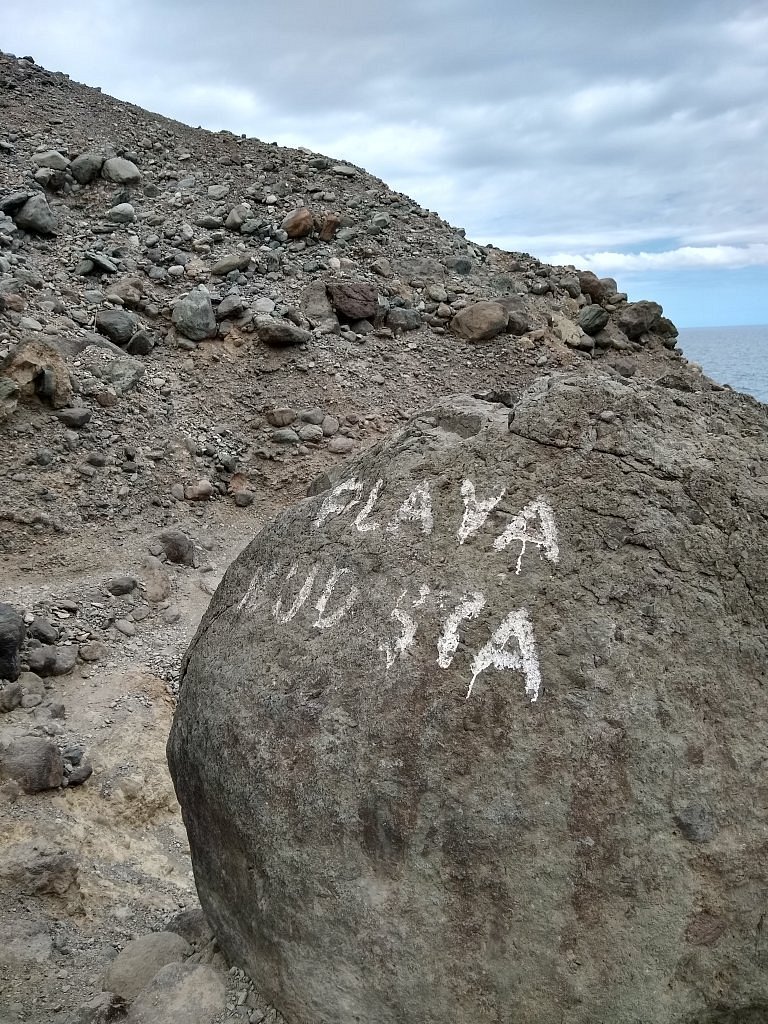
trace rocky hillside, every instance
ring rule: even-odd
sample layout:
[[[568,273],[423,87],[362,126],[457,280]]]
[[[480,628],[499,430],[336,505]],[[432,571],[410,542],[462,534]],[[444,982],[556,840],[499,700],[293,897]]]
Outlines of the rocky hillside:
[[[125,943],[195,904],[186,840],[164,762],[180,658],[225,568],[268,519],[350,455],[366,449],[440,393],[488,395],[504,403],[542,374],[597,366],[617,379],[664,379],[683,391],[715,389],[675,349],[676,330],[653,301],[628,303],[615,281],[469,242],[463,232],[343,159],[192,128],[114,99],[10,54],[0,56],[0,447],[0,731],[0,1021],[66,1022],[105,1019],[113,1002],[99,995],[105,969]],[[244,978],[229,975],[231,1019],[270,1019]],[[201,957],[216,956],[184,918],[182,932]]]

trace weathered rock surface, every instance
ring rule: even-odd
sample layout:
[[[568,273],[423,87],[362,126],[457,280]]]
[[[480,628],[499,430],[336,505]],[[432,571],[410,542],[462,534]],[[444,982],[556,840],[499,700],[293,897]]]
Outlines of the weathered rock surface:
[[[0,679],[15,681],[20,673],[20,667],[19,654],[26,632],[24,621],[17,611],[9,604],[0,602]]]
[[[738,1019],[768,1002],[764,949],[758,936],[768,877],[765,838],[768,818],[760,770],[768,715],[765,687],[768,551],[766,472],[754,473],[768,421],[766,410],[739,396],[579,374],[541,380],[506,407],[463,398],[445,401],[331,477],[331,487],[280,515],[228,569],[187,655],[168,754],[188,831],[201,902],[224,949],[291,1020],[320,1022],[464,1020],[545,1024],[643,1021],[666,1024]]]
[[[218,1019],[225,1008],[226,987],[221,973],[206,965],[172,963],[159,970],[151,981],[138,996],[130,1008],[125,1024],[211,1024]]]
[[[490,339],[501,333],[506,329],[508,318],[508,313],[500,303],[489,301],[475,303],[458,313],[454,318],[451,325],[453,332],[466,340],[475,342]]]
[[[0,745],[0,779],[16,780],[27,793],[35,793],[50,788],[56,788],[62,784],[64,767],[62,758],[56,745],[45,739],[34,737],[28,737],[13,741],[4,749]]]
[[[216,334],[216,321],[210,298],[206,293],[197,289],[190,292],[176,303],[174,307],[172,317],[174,325],[184,336],[194,341],[201,341]]]
[[[190,945],[179,935],[173,932],[164,931],[146,935],[132,941],[124,948],[111,965],[105,976],[103,985],[104,989],[113,992],[123,1000],[130,1003],[155,976],[161,968],[169,964],[182,961],[192,952]]]

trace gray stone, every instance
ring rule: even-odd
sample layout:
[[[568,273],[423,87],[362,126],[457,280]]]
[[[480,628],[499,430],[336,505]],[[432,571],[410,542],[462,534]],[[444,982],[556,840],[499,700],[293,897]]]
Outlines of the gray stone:
[[[228,255],[219,259],[211,268],[211,273],[218,276],[225,276],[234,271],[242,271],[247,269],[250,263],[250,254],[246,253],[238,253]]]
[[[245,300],[241,295],[235,294],[230,294],[224,298],[217,308],[215,314],[218,321],[233,317],[239,317],[245,311]]]
[[[271,435],[271,439],[276,443],[281,444],[298,444],[300,439],[299,435],[296,431],[289,427],[284,427],[274,430]]]
[[[39,167],[48,168],[61,171],[68,168],[70,164],[69,159],[56,150],[50,150],[33,154],[32,159],[35,164]]]
[[[408,307],[394,307],[389,310],[386,321],[388,326],[394,330],[407,331],[417,330],[421,325],[422,321],[420,312],[416,309]]]
[[[180,529],[168,529],[161,532],[157,539],[160,548],[170,562],[191,566],[195,564],[195,545],[191,538]]]
[[[226,184],[210,185],[207,190],[208,197],[215,200],[219,200],[225,197],[230,192],[230,186]]]
[[[328,445],[328,451],[332,454],[348,454],[354,449],[354,442],[351,438],[337,435],[332,437]]]
[[[173,308],[172,319],[174,324],[179,332],[186,337],[194,341],[199,341],[215,336],[217,330],[215,317],[210,298],[207,294],[199,290],[194,290],[179,300]]]
[[[260,340],[268,346],[280,348],[308,344],[312,336],[310,332],[285,321],[261,319],[256,322],[256,329]]]
[[[16,680],[20,673],[19,653],[26,635],[26,628],[22,617],[13,606],[7,603],[0,603],[0,678],[12,681]]]
[[[132,204],[128,203],[120,203],[110,209],[107,214],[107,218],[113,222],[122,223],[130,223],[136,219],[136,211]]]
[[[303,293],[301,301],[302,310],[313,325],[317,325],[331,321],[338,322],[332,305],[327,293],[326,285],[321,281],[315,281],[308,284]]]
[[[642,300],[638,302],[626,304],[616,315],[616,321],[620,329],[632,340],[638,339],[644,334],[655,329],[661,319],[663,311],[662,306],[655,302]]]
[[[578,318],[578,326],[587,334],[593,336],[600,332],[609,323],[610,315],[603,307],[593,303],[584,307],[581,311]]]
[[[15,780],[27,793],[35,793],[46,789],[59,787],[63,780],[63,761],[57,747],[51,741],[35,737],[27,737],[12,742],[4,749],[0,746],[0,778]]]
[[[139,321],[135,315],[122,309],[112,309],[108,308],[100,310],[96,315],[95,324],[97,330],[106,336],[115,344],[120,347],[126,346],[139,327]]]
[[[71,428],[78,429],[86,425],[90,420],[92,415],[89,409],[79,407],[60,409],[56,415],[59,420],[66,426]]]
[[[714,1005],[748,1006],[766,1002],[766,973],[754,931],[768,886],[768,813],[761,770],[768,719],[764,662],[768,641],[768,551],[764,485],[753,475],[764,454],[768,408],[727,391],[691,393],[589,370],[547,375],[505,406],[459,397],[439,403],[332,475],[331,488],[292,507],[261,531],[227,571],[187,654],[167,753],[185,821],[201,903],[221,945],[287,1019],[329,1024],[341,1021],[563,1024],[643,1022],[703,1022]],[[704,954],[686,937],[704,907],[716,908],[729,925]],[[700,829],[704,807],[716,809],[718,830],[704,848]]]
[[[56,235],[58,228],[58,222],[45,197],[42,193],[37,193],[27,200],[14,217],[16,225],[26,231],[45,236],[51,236]]]
[[[161,968],[169,964],[182,961],[191,954],[192,950],[188,943],[175,932],[162,931],[142,936],[128,943],[109,966],[104,978],[103,988],[114,993],[127,1003],[131,1003],[152,980]]]
[[[312,424],[306,424],[298,429],[298,433],[301,440],[305,442],[318,443],[322,441],[324,437],[322,427]]]
[[[126,1024],[203,1024],[212,1024],[220,1019],[226,1007],[226,985],[222,973],[207,965],[187,963],[173,963],[161,968],[132,1004],[126,1017]]]
[[[97,153],[89,151],[77,156],[71,163],[69,168],[70,172],[77,182],[81,184],[87,184],[94,180],[100,173],[104,163],[104,157]]]
[[[101,170],[101,176],[106,179],[121,185],[133,185],[138,184],[141,180],[141,173],[139,169],[132,161],[119,157],[113,157],[104,161]]]

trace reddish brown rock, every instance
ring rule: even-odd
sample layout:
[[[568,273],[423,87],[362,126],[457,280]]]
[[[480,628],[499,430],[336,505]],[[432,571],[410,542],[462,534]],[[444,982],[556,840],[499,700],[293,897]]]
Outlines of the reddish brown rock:
[[[288,214],[283,221],[281,226],[291,239],[299,239],[307,236],[312,232],[314,225],[314,218],[310,209],[306,207],[302,207]]]
[[[375,317],[378,305],[378,292],[375,286],[363,281],[340,281],[328,284],[328,294],[335,311],[340,316],[349,321],[361,320]]]

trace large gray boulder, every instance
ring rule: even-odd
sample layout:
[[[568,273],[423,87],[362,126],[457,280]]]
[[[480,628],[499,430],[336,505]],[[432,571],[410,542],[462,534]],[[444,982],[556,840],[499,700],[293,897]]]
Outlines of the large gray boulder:
[[[200,900],[224,950],[293,1024],[471,1021],[475,1024],[710,1024],[759,1019],[768,1004],[767,940],[762,927],[768,889],[768,811],[764,779],[768,700],[765,671],[768,646],[767,409],[743,396],[713,390],[683,369],[660,384],[598,375],[554,375],[512,399],[512,409],[467,398],[446,400],[312,489],[319,491],[263,530],[228,570],[187,654],[167,753],[188,832]]]

